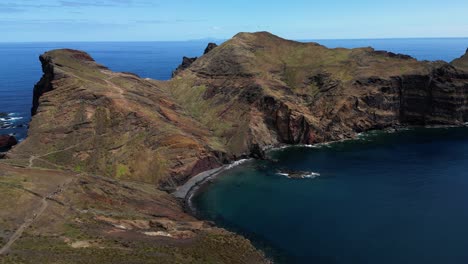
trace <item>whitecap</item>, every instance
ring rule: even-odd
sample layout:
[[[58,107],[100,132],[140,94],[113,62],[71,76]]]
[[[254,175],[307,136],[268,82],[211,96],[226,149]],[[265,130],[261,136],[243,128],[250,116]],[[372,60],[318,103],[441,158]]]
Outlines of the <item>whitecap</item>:
[[[242,164],[245,163],[245,162],[251,160],[249,159],[242,159],[237,161],[236,161],[230,164],[226,167],[226,169],[230,169]]]
[[[24,118],[22,117],[9,117],[5,118],[0,118],[0,121],[4,121],[3,122],[7,121],[11,121],[20,120]]]
[[[313,179],[320,176],[320,173],[312,172],[309,174],[307,174],[302,177],[304,178]]]
[[[316,178],[320,176],[320,173],[314,172],[310,172],[303,175],[300,176],[302,177],[291,177],[289,173],[282,172],[278,172],[275,174],[289,178],[293,178],[298,179],[298,178],[305,179],[312,179]]]
[[[290,178],[289,174],[287,173],[277,173],[277,175],[286,176],[284,177]]]

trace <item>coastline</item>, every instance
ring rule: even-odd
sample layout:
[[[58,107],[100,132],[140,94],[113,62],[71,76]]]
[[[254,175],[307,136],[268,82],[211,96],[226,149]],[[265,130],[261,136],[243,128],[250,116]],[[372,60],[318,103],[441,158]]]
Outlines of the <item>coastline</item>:
[[[195,210],[192,204],[192,199],[201,186],[220,175],[222,173],[246,162],[253,159],[241,159],[228,164],[224,165],[220,167],[202,172],[189,179],[186,183],[178,187],[176,191],[172,192],[172,195],[179,199],[182,199],[189,210],[189,213],[194,214]]]
[[[196,215],[196,208],[193,207],[192,199],[197,192],[204,184],[217,177],[222,173],[237,166],[242,164],[247,161],[253,160],[253,158],[248,159],[241,159],[214,169],[208,170],[200,173],[192,177],[184,184],[180,186],[174,192],[170,193],[175,197],[182,200],[187,207],[191,215]],[[412,128],[410,127],[399,127],[397,128],[389,128],[377,130],[372,130],[355,134],[353,137],[336,140],[327,141],[313,144],[302,144],[292,145],[288,144],[270,145],[263,148],[264,152],[269,152],[283,149],[296,147],[313,148],[317,148],[329,145],[330,144],[353,140],[358,140],[360,136],[373,131],[386,132],[392,133]],[[429,125],[423,128],[430,128]],[[458,125],[453,127],[459,127]]]
[[[241,159],[214,169],[208,170],[197,174],[184,184],[178,187],[176,191],[170,193],[177,198],[183,200],[188,209],[190,214],[196,215],[196,208],[193,207],[192,199],[199,189],[208,182],[226,171],[254,159],[252,158],[248,159]],[[468,123],[456,125],[437,125],[415,126],[402,126],[385,128],[383,129],[371,130],[355,134],[353,137],[336,140],[327,141],[313,144],[300,144],[294,145],[282,144],[275,146],[266,146],[262,149],[266,152],[274,151],[289,148],[299,147],[300,148],[316,148],[325,147],[331,144],[355,140],[365,140],[365,138],[359,138],[369,133],[375,132],[390,133],[397,133],[403,131],[419,128],[429,129],[452,128],[459,128],[468,127]]]

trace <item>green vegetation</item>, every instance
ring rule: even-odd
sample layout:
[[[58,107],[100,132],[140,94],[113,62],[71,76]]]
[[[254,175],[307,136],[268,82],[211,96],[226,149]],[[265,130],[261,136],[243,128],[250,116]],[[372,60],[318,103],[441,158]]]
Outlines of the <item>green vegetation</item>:
[[[116,173],[116,178],[119,179],[120,179],[128,175],[129,171],[129,170],[127,166],[122,164],[118,164],[117,166]]]

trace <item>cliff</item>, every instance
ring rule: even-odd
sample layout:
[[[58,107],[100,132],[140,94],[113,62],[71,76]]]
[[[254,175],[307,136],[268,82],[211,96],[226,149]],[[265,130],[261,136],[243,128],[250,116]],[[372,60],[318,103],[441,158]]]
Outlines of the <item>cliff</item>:
[[[264,146],[283,144],[310,144],[353,137],[359,132],[396,126],[417,125],[459,125],[467,122],[467,108],[468,76],[461,64],[454,63],[418,61],[408,56],[375,50],[371,48],[349,49],[330,49],[315,43],[303,43],[286,40],[265,32],[253,33],[241,33],[196,61],[169,83],[170,90],[178,102],[188,107],[193,117],[215,132],[223,140],[229,153],[236,155],[247,152],[257,145]]]
[[[468,121],[468,80],[467,55],[451,63],[419,61],[409,56],[366,48],[352,49],[330,49],[315,43],[302,43],[283,39],[266,32],[238,34],[220,46],[210,45],[200,58],[187,59],[174,73],[174,77],[166,82],[139,78],[134,74],[113,72],[96,62],[85,52],[67,49],[50,51],[40,57],[44,75],[34,88],[33,115],[28,138],[8,152],[6,159],[0,160],[0,184],[3,201],[0,205],[6,225],[0,232],[4,245],[17,235],[11,230],[22,230],[25,217],[32,217],[32,228],[9,250],[26,253],[11,261],[21,262],[41,258],[46,261],[57,261],[43,256],[47,248],[37,247],[38,243],[59,248],[61,256],[69,260],[79,253],[91,262],[121,260],[141,262],[153,255],[161,256],[161,262],[202,262],[257,263],[266,260],[247,240],[186,214],[181,203],[168,193],[198,173],[246,156],[262,158],[264,147],[286,144],[310,144],[355,137],[358,133],[370,130],[412,125],[462,125]],[[21,201],[21,210],[11,209],[14,200]]]
[[[129,179],[175,187],[190,176],[205,170],[220,166],[226,160],[224,147],[218,138],[200,123],[192,118],[183,107],[173,100],[163,85],[145,80],[128,73],[115,73],[98,64],[86,53],[73,50],[55,50],[44,54],[40,57],[44,74],[42,78],[34,88],[33,119],[31,123],[28,137],[23,143],[9,153],[10,158],[27,162],[31,155],[42,157],[33,160],[33,166],[45,166],[49,168],[65,168],[78,172],[88,172],[120,179]]]

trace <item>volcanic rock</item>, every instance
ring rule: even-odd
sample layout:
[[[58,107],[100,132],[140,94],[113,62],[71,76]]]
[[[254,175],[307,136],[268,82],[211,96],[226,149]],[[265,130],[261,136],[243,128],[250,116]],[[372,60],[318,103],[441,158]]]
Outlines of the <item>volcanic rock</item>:
[[[198,57],[193,57],[191,58],[183,56],[182,63],[173,71],[172,76],[173,77],[174,77],[182,71],[190,67],[190,65],[198,59]],[[204,52],[205,55],[218,46],[217,44],[213,43],[209,43]]]
[[[13,136],[9,135],[0,135],[0,149],[9,148],[10,148],[18,143],[17,139]]]
[[[215,48],[219,46],[215,43],[209,43],[204,52],[204,56],[205,55]]]

